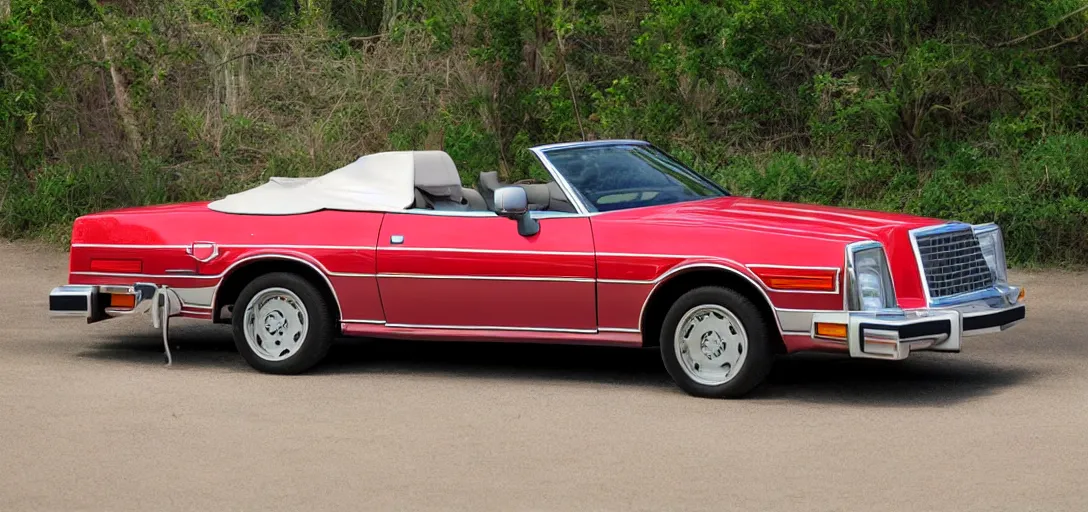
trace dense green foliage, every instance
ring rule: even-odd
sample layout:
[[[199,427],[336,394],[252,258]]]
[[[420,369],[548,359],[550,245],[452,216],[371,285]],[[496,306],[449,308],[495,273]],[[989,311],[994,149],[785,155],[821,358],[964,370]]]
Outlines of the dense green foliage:
[[[898,211],[976,222],[997,221],[1005,228],[1010,258],[1021,263],[1085,263],[1088,259],[1088,6],[1087,0],[719,0],[521,0],[0,0],[12,7],[0,25],[0,235],[63,234],[78,214],[124,205],[212,198],[276,176],[320,174],[366,153],[387,149],[442,148],[455,158],[468,184],[482,170],[498,170],[510,180],[531,175],[532,161],[524,149],[537,143],[626,136],[650,140],[742,195]]]

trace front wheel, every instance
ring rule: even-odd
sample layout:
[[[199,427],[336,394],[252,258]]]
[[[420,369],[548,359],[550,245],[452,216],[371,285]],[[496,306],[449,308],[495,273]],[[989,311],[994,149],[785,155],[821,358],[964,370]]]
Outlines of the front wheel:
[[[317,364],[326,356],[334,337],[332,318],[325,298],[310,282],[298,275],[289,273],[271,273],[256,278],[243,289],[235,305],[233,319],[233,335],[237,349],[250,365],[259,371],[278,374],[296,374],[307,370]]]
[[[691,395],[710,398],[735,398],[745,395],[765,379],[774,360],[767,322],[756,307],[749,299],[733,290],[720,287],[708,286],[695,289],[684,294],[673,304],[666,316],[661,331],[660,347],[664,364],[677,385]]]

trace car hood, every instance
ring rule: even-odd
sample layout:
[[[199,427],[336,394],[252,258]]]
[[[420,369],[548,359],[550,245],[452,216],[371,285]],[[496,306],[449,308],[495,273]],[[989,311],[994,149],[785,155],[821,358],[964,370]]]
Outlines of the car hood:
[[[870,239],[886,240],[893,233],[930,225],[941,224],[941,220],[896,213],[881,212],[835,207],[791,203],[730,196],[721,198],[688,202],[646,209],[639,215],[643,221],[668,224],[673,223],[686,225],[696,222],[705,227],[718,227],[726,229],[746,229],[849,242]],[[626,210],[625,214],[637,214],[638,210]]]

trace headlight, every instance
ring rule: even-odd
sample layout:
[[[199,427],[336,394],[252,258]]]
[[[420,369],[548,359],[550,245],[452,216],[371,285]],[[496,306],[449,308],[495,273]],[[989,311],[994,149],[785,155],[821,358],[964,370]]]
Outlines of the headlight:
[[[1003,284],[1007,284],[1007,265],[1005,257],[1002,232],[1000,228],[995,224],[990,224],[973,226],[973,230],[980,245],[981,250],[987,264],[997,283]]]
[[[851,283],[850,310],[871,311],[893,308],[897,305],[887,260],[882,246],[874,242],[867,242],[851,248],[850,269]]]

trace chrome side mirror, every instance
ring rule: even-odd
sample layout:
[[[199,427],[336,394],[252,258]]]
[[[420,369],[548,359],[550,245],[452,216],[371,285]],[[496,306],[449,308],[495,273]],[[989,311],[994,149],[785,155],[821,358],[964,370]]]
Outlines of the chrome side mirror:
[[[498,188],[494,193],[494,202],[495,212],[500,216],[515,220],[518,225],[518,231],[521,236],[532,236],[537,234],[540,228],[537,220],[532,218],[529,212],[527,194],[523,188],[514,186]]]
[[[517,215],[528,213],[528,203],[526,191],[520,187],[509,186],[497,189],[494,193],[494,203],[497,215],[512,218]]]

